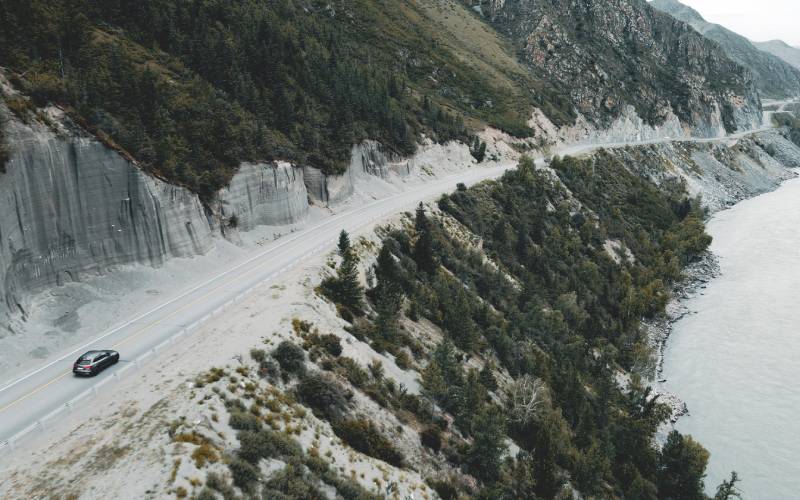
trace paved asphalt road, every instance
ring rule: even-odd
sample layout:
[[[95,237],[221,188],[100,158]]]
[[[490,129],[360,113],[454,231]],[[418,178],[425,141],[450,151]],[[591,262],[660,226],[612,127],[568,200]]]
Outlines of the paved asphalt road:
[[[194,285],[185,292],[168,300],[155,308],[128,319],[121,318],[123,323],[90,342],[75,347],[56,360],[39,367],[0,388],[0,456],[25,446],[23,440],[10,446],[9,439],[35,424],[52,412],[65,408],[65,404],[111,377],[120,376],[133,361],[148,353],[159,356],[155,348],[233,299],[245,293],[257,284],[274,277],[313,253],[331,250],[341,229],[356,234],[365,230],[383,217],[413,208],[419,202],[433,199],[443,193],[453,191],[459,181],[468,185],[501,176],[512,164],[484,168],[474,167],[463,172],[431,181],[413,189],[331,217],[275,242],[265,249],[261,249],[244,260],[223,269],[214,278]],[[71,366],[77,356],[88,349],[114,349],[121,353],[121,362],[91,379],[73,377]],[[578,154],[602,147],[630,145],[618,143],[589,146],[573,146],[558,151],[560,155]],[[668,140],[646,141],[637,144],[668,142]],[[720,139],[694,139],[696,143]]]

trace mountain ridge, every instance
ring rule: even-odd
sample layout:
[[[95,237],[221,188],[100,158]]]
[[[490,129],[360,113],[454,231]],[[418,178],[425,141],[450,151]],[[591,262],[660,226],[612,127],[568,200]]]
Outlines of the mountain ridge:
[[[792,46],[781,40],[771,40],[764,42],[754,42],[755,45],[762,50],[770,53],[782,59],[795,67],[800,69],[800,47]]]
[[[718,44],[732,60],[749,69],[754,74],[757,85],[765,98],[780,98],[793,97],[800,94],[800,69],[768,51],[761,50],[757,44],[738,34],[720,25],[706,21],[698,11],[676,0],[652,0],[649,5],[687,23],[704,36]]]
[[[476,7],[497,30],[511,39],[522,59],[526,61],[536,75],[569,92],[574,106],[592,122],[608,124],[609,119],[621,115],[630,104],[648,125],[664,123],[672,113],[689,126],[711,135],[719,135],[719,128],[729,131],[751,128],[759,121],[760,100],[750,74],[742,67],[729,59],[716,44],[703,37],[685,23],[654,9],[642,0],[582,1],[553,0],[533,3],[520,0],[497,2],[486,0],[462,0],[468,5]]]

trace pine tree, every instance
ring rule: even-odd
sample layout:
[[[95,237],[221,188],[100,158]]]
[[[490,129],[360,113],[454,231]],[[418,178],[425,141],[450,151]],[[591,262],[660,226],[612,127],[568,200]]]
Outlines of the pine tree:
[[[505,440],[505,421],[503,415],[495,405],[487,405],[474,417],[472,429],[474,440],[468,452],[468,460],[474,474],[481,479],[488,481],[495,480],[498,476],[502,460],[502,456],[506,449]]]
[[[358,262],[358,258],[353,250],[347,245],[341,263],[337,270],[337,277],[338,299],[341,304],[347,307],[355,314],[360,314],[363,306],[363,290],[360,284],[359,279],[357,266]],[[343,237],[340,237],[340,245],[342,242]],[[341,234],[346,238],[346,232]]]
[[[361,315],[363,307],[363,289],[360,285],[357,265],[359,259],[351,246],[348,234],[343,230],[339,236],[338,251],[342,258],[341,262],[336,272],[336,277],[326,278],[321,284],[321,288],[327,297],[350,310],[353,314]]]
[[[339,256],[343,258],[349,253],[351,249],[351,245],[348,233],[343,230],[340,233],[337,247]]]
[[[416,211],[415,226],[418,234],[418,238],[414,246],[413,256],[415,261],[420,269],[432,275],[435,273],[438,266],[433,251],[433,236],[431,232],[430,222],[427,217],[422,203],[420,203]]]
[[[710,454],[698,443],[689,436],[683,436],[677,431],[672,431],[668,436],[660,455],[658,466],[658,486],[659,498],[689,500],[705,500],[704,487],[705,468]]]
[[[402,282],[401,271],[388,244],[384,244],[381,249],[377,258],[374,268],[374,275],[377,280],[376,291],[376,295],[379,296],[387,293],[391,290],[397,290],[402,292]]]

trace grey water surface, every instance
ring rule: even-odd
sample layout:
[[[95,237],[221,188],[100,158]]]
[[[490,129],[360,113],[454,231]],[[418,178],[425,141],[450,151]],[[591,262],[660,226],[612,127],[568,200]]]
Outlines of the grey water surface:
[[[691,415],[679,419],[678,430],[699,440],[711,453],[706,482],[709,494],[734,469],[743,479],[741,486],[746,499],[779,499],[800,498],[800,179],[791,179],[775,191],[740,203],[730,209],[716,214],[709,223],[708,231],[714,238],[711,249],[719,258],[722,274],[710,282],[705,290],[688,300],[687,306],[693,313],[676,322],[665,352],[664,371],[666,389],[675,393],[687,403]]]

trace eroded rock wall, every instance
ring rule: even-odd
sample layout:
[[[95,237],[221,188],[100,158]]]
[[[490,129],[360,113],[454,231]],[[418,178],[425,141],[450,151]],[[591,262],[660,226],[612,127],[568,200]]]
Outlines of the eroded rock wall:
[[[409,172],[408,162],[404,161],[393,162],[380,143],[368,140],[352,147],[350,164],[342,175],[327,175],[313,167],[307,166],[303,168],[307,190],[312,199],[323,204],[334,204],[341,203],[354,194],[357,179],[364,179],[370,176],[387,179],[391,172],[406,176]]]
[[[218,197],[218,210],[220,215],[228,221],[235,217],[239,230],[248,231],[260,225],[285,225],[301,221],[308,212],[308,194],[304,177],[304,169],[285,162],[277,162],[269,164],[262,163],[254,164],[243,164],[238,172],[233,178],[229,186],[221,190]]]
[[[25,295],[29,292],[80,279],[84,273],[102,272],[115,265],[135,263],[157,266],[169,257],[185,257],[205,252],[212,243],[212,227],[198,198],[183,188],[167,184],[144,173],[132,163],[94,139],[80,134],[57,135],[41,124],[27,125],[12,119],[7,126],[12,152],[5,174],[0,174],[0,281],[2,285],[3,303],[7,310],[25,312]]]

